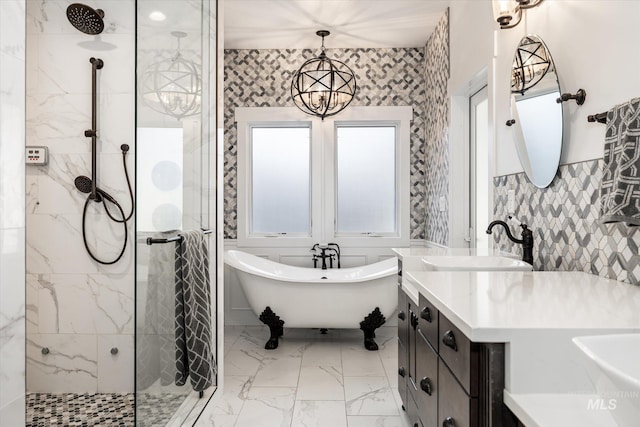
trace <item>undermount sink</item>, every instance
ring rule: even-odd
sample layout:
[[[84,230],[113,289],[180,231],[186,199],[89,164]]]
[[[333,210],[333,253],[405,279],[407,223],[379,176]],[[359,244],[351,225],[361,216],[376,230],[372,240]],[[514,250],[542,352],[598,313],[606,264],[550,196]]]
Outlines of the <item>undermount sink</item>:
[[[572,340],[585,356],[588,374],[595,387],[600,398],[597,407],[607,409],[620,426],[627,426],[636,425],[640,419],[640,362],[640,333],[634,334],[623,334],[576,337]]]
[[[422,261],[428,271],[533,271],[533,266],[523,261],[513,258],[502,256],[423,256]]]

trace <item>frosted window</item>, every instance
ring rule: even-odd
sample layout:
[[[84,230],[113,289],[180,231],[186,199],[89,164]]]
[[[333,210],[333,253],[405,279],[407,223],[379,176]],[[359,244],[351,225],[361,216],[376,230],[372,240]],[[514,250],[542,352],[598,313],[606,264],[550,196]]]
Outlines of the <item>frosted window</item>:
[[[337,127],[336,157],[337,171],[337,219],[336,232],[341,233],[396,233],[396,128],[392,126],[360,127]]]
[[[182,128],[149,128],[137,127],[137,147],[136,180],[137,201],[136,206],[136,226],[138,232],[158,232],[182,229],[183,213],[183,167],[184,137]]]
[[[272,127],[266,128],[252,127],[251,132],[251,210],[252,216],[251,233],[301,233],[310,234],[310,131],[309,127],[287,128]]]

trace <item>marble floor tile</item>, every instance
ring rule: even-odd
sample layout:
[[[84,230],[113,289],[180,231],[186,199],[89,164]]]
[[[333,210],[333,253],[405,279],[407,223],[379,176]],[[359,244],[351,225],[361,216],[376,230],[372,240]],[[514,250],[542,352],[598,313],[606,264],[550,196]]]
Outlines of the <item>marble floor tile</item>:
[[[271,351],[264,349],[264,341],[268,335],[267,328],[250,326],[245,328],[233,327],[225,341],[230,348],[225,355],[225,376],[221,394],[213,397],[195,426],[254,427],[410,427],[409,420],[401,408],[402,404],[397,389],[397,349],[391,350],[396,338],[396,328],[380,328],[377,338],[381,351],[367,351],[362,345],[362,333],[358,330],[331,330],[324,336],[315,329],[287,329],[278,349]]]
[[[264,363],[264,357],[262,353],[248,350],[231,350],[225,354],[225,363],[224,365],[225,375],[232,376],[247,376],[245,375],[255,376],[258,370]]]
[[[344,401],[344,395],[343,378],[341,372],[332,367],[317,366],[301,367],[296,397],[296,400],[335,400]]]
[[[318,341],[316,342],[312,342],[305,350],[302,357],[302,366],[323,366],[327,367],[330,366],[335,368],[342,372],[342,365],[341,348],[342,344],[339,342],[322,342]]]
[[[254,387],[297,387],[301,364],[301,358],[289,357],[284,357],[266,360],[258,370],[253,383]]]
[[[348,427],[405,427],[409,425],[409,420],[406,416],[347,416],[347,423]]]
[[[250,376],[230,376],[226,375],[224,381],[223,391],[213,397],[203,412],[203,415],[233,415],[239,414],[243,405],[247,398],[249,390],[252,385],[254,377]]]
[[[235,427],[290,427],[293,411],[295,399],[295,387],[252,387],[237,420]]]
[[[393,394],[386,377],[344,377],[346,409],[348,415],[399,415],[398,409],[394,399]]]
[[[296,400],[295,405],[292,422],[291,426],[302,427],[347,427],[347,423],[345,411],[345,401],[304,401]]]
[[[377,351],[369,351],[363,348],[358,348],[348,347],[342,349],[341,352],[343,372],[344,376],[385,376],[386,374],[379,355]]]

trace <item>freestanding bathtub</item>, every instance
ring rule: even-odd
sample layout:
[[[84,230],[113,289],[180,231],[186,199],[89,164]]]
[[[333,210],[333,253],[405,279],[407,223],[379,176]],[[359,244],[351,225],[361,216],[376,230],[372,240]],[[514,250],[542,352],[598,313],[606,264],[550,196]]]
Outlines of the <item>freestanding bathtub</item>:
[[[240,251],[227,250],[224,257],[225,263],[235,269],[242,288],[252,309],[262,322],[269,326],[271,335],[265,346],[266,349],[275,349],[278,345],[278,339],[283,333],[283,326],[298,328],[360,328],[364,331],[365,347],[369,350],[377,350],[379,346],[374,342],[375,329],[381,326],[397,307],[397,260],[393,258],[361,267],[323,270],[319,269],[296,267],[278,263]]]

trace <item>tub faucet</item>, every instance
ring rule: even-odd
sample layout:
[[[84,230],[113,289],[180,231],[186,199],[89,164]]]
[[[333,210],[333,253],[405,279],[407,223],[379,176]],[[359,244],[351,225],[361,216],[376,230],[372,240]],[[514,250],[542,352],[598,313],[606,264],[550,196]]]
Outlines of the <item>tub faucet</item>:
[[[493,226],[500,225],[504,227],[507,237],[513,242],[522,245],[522,260],[532,265],[533,265],[533,234],[526,224],[520,223],[522,230],[522,238],[518,239],[513,236],[507,223],[500,220],[494,220],[489,225],[486,231],[487,234],[492,234]]]
[[[337,260],[338,269],[340,266],[340,251],[339,246],[335,243],[330,243],[325,245],[321,245],[317,243],[310,249],[313,253],[312,258],[315,269],[318,265],[318,260],[321,260],[321,267],[323,270],[327,269],[327,258],[329,261],[329,268],[333,268],[333,261]]]

